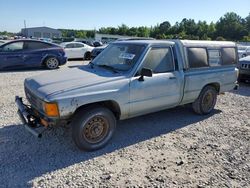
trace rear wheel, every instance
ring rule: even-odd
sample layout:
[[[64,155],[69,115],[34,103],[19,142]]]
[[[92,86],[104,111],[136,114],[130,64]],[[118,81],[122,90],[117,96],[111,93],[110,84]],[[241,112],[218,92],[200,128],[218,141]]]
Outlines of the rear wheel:
[[[45,64],[46,68],[50,69],[54,69],[58,68],[59,64],[59,62],[57,58],[53,57],[50,57],[45,60]]]
[[[91,60],[91,52],[86,52],[84,56],[84,60]]]
[[[208,114],[213,110],[217,100],[217,93],[216,89],[212,86],[207,86],[203,88],[199,96],[195,101],[196,102],[192,103],[192,107],[194,111],[195,112],[199,114],[204,114],[202,115]]]
[[[116,120],[114,115],[109,109],[102,107],[91,107],[93,108],[89,108],[81,110],[77,113],[72,122],[73,131],[72,132],[72,137],[75,143],[78,147],[79,149],[84,150],[91,151],[99,149],[105,146],[111,138],[112,137],[115,130],[116,124]]]

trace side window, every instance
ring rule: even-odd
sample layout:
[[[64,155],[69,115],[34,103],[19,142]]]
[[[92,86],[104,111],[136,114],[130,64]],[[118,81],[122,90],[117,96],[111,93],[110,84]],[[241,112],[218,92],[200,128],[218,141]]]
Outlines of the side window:
[[[187,52],[189,65],[190,68],[197,68],[204,67],[208,67],[208,59],[207,52],[206,48],[199,48],[194,47],[190,48],[187,48]]]
[[[85,46],[82,44],[75,43],[75,48],[81,48]]]
[[[221,54],[220,50],[216,49],[208,49],[209,65],[212,66],[220,66],[222,64],[221,55]]]
[[[70,44],[68,44],[64,47],[67,48],[74,48],[74,44],[72,43]]]
[[[169,48],[152,48],[148,53],[143,63],[143,68],[147,68],[152,70],[154,74],[155,73],[162,73],[167,72],[174,71],[174,66],[171,49]]]
[[[10,44],[4,46],[2,50],[4,52],[12,52],[19,51],[23,50],[23,44],[25,43],[21,42],[14,42]]]
[[[221,49],[222,57],[222,65],[229,65],[236,64],[236,49],[234,48],[223,48]]]
[[[30,50],[41,49],[48,48],[51,46],[49,44],[38,42],[27,42],[26,44],[26,48]]]

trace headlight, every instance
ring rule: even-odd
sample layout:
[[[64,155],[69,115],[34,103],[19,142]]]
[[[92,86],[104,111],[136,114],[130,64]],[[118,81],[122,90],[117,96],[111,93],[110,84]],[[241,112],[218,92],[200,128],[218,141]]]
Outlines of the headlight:
[[[44,111],[47,116],[53,117],[57,117],[59,116],[59,112],[57,103],[50,103],[44,102]]]

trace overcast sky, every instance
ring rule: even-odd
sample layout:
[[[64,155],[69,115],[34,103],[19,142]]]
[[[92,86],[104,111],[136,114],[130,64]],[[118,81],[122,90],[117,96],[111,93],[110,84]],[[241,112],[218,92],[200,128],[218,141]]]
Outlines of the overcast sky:
[[[232,11],[244,18],[250,13],[250,0],[168,0],[70,0],[40,0],[0,0],[0,31],[6,30],[12,32],[19,32],[24,26],[24,20],[26,20],[27,27],[46,26],[54,28],[81,29],[98,29],[101,27],[116,27],[124,23],[130,27],[133,26],[154,26],[164,21],[169,21],[172,25],[176,22],[180,22],[184,18],[191,18],[196,21],[201,20],[210,23],[211,21],[215,22],[227,12],[231,12]]]

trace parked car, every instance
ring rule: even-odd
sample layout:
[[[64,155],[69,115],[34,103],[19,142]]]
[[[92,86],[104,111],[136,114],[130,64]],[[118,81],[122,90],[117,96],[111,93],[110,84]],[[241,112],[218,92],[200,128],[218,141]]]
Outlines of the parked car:
[[[64,50],[60,46],[53,44],[35,40],[24,39],[22,40],[17,40],[6,43],[0,46],[0,70],[13,69],[25,68],[32,67],[45,67],[49,69],[55,69],[59,67],[60,65],[64,65],[67,61]]]
[[[250,55],[250,46],[238,46],[238,52],[239,58],[245,57]]]
[[[97,57],[96,56],[100,54],[108,45],[104,45],[102,46],[96,47],[92,50],[91,54],[91,58],[93,59]]]
[[[250,80],[250,56],[249,56],[239,59],[239,67],[238,65],[239,71],[239,81],[241,81]]]
[[[73,42],[80,42],[88,45],[92,47],[94,47],[93,41],[92,40],[84,39],[75,38]]]
[[[94,41],[93,44],[94,48],[95,47],[103,46],[103,43],[100,41]]]
[[[41,136],[41,133],[37,131],[36,127],[43,125],[44,129],[65,123],[70,123],[72,127],[72,137],[78,147],[84,150],[96,150],[106,145],[111,138],[115,130],[117,120],[121,120],[162,110],[185,104],[192,104],[193,110],[198,114],[206,115],[212,112],[216,103],[217,95],[233,89],[237,89],[237,79],[238,71],[236,64],[238,60],[236,46],[234,42],[204,41],[183,41],[177,40],[169,41],[147,40],[139,40],[135,41],[120,41],[112,43],[98,56],[88,65],[27,78],[24,83],[26,96],[30,104],[25,106],[20,97],[16,96],[16,103],[18,107],[18,113],[27,130],[37,136]]]
[[[6,42],[1,40],[0,41],[0,46],[4,44]]]
[[[64,47],[67,57],[70,59],[82,58],[86,60],[90,60],[91,58],[91,52],[93,49],[94,48],[86,44],[84,44],[80,42],[64,42],[66,43],[61,43],[61,46]]]

